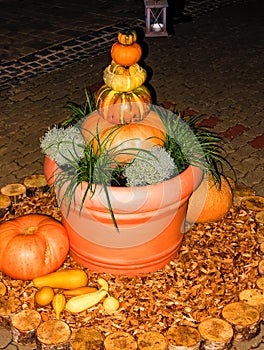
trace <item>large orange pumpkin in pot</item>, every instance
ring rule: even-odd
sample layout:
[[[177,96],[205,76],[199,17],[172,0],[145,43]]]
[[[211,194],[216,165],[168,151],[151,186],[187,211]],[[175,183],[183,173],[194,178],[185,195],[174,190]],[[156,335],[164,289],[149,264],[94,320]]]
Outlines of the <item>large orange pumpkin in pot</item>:
[[[30,280],[36,277],[47,274],[56,270],[62,265],[69,251],[69,242],[67,233],[62,224],[49,216],[36,214],[25,215],[6,222],[0,225],[0,271],[13,278],[24,280]]]
[[[82,132],[87,142],[92,142],[95,149],[97,149],[98,141],[98,136],[101,143],[105,143],[105,147],[110,150],[114,149],[118,151],[115,160],[120,162],[125,161],[129,161],[133,158],[133,154],[137,152],[138,149],[149,149],[156,145],[163,146],[166,133],[165,128],[160,118],[156,112],[151,111],[143,120],[128,124],[115,125],[102,118],[99,113],[94,112],[87,117],[82,125]]]

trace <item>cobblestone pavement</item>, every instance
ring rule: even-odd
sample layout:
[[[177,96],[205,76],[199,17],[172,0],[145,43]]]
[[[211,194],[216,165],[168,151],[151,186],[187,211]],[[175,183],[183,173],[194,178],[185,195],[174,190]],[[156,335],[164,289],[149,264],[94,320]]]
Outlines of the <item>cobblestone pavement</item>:
[[[39,138],[49,126],[62,120],[65,115],[63,107],[68,100],[82,102],[84,98],[84,88],[96,84],[102,84],[102,71],[110,62],[110,47],[115,40],[118,29],[128,25],[142,27],[144,23],[144,10],[142,2],[138,0],[117,1],[106,6],[106,1],[102,0],[89,3],[79,0],[67,7],[62,0],[50,1],[32,7],[33,1],[1,0],[2,32],[5,36],[0,37],[2,61],[0,80],[1,78],[0,108],[1,165],[0,187],[7,183],[20,181],[29,174],[42,171],[42,156],[39,149]],[[263,194],[263,147],[264,143],[263,126],[263,54],[262,16],[263,4],[260,0],[237,1],[219,2],[201,0],[188,2],[187,10],[193,14],[194,22],[175,25],[175,35],[164,38],[145,38],[144,42],[148,51],[144,61],[150,70],[150,83],[156,91],[158,104],[166,100],[176,102],[179,109],[191,108],[206,115],[208,125],[225,137],[227,157],[236,172],[238,181],[254,188],[258,194]]]
[[[1,61],[0,74],[0,150],[1,160],[0,187],[8,183],[21,182],[25,176],[35,173],[42,173],[43,156],[39,148],[39,139],[48,127],[61,121],[66,115],[64,108],[67,101],[83,102],[85,87],[99,87],[102,83],[102,74],[104,69],[110,62],[110,48],[119,29],[129,26],[144,29],[144,7],[141,0],[117,0],[113,2],[102,0],[78,0],[70,3],[60,0],[48,0],[42,3],[31,0],[0,0],[0,57]],[[156,99],[158,103],[169,101],[175,103],[180,111],[190,108],[205,115],[205,123],[213,130],[224,136],[226,157],[235,170],[238,182],[254,188],[257,194],[264,195],[263,182],[264,177],[263,66],[263,0],[189,0],[185,9],[195,17],[192,22],[174,26],[175,34],[168,37],[144,39],[145,51],[144,63],[149,72],[149,82],[156,92]],[[10,334],[0,329],[0,349],[16,349],[17,345],[11,342]],[[241,349],[246,350],[251,346],[243,345]],[[26,347],[19,346],[20,350],[27,350]],[[262,343],[257,349],[263,349]]]

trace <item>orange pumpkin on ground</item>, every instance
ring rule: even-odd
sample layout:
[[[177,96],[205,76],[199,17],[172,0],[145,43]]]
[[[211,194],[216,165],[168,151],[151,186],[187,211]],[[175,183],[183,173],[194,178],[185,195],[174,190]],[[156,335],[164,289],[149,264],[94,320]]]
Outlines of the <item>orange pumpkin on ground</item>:
[[[199,187],[194,191],[189,200],[188,208],[186,218],[187,222],[195,222],[199,223],[212,222],[217,220],[223,217],[228,211],[231,207],[233,198],[232,190],[228,182],[223,175],[221,177],[221,188],[219,189],[217,184],[215,184],[212,178],[205,177]]]
[[[56,270],[62,265],[69,251],[69,242],[67,233],[62,224],[49,216],[37,214],[28,214],[3,223],[0,226],[0,271],[15,279],[28,280],[47,274]]]

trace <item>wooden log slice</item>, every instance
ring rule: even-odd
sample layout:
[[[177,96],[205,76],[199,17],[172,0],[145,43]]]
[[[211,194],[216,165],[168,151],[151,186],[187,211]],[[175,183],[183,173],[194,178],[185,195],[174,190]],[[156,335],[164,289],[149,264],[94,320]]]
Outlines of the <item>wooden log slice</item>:
[[[264,290],[264,276],[260,277],[259,277],[256,282],[257,287],[262,290]]]
[[[12,203],[17,203],[22,200],[25,197],[26,193],[26,188],[23,184],[15,183],[13,184],[9,184],[1,188],[1,193],[9,197],[10,197]]]
[[[28,176],[26,177],[23,182],[26,188],[26,192],[27,196],[40,196],[45,192],[48,190],[48,185],[45,176],[42,174],[34,174],[30,176]]]
[[[226,321],[221,319],[215,318],[208,318],[199,323],[198,330],[200,333],[202,338],[202,342],[201,349],[210,350],[223,350],[229,348],[232,341],[233,335],[233,329],[231,325]]]
[[[64,322],[60,320],[49,320],[44,322],[38,327],[36,335],[36,341],[37,349],[52,350],[68,350],[70,347],[70,343],[71,331],[68,325]]]
[[[258,270],[261,275],[264,275],[264,260],[261,260],[258,265]]]
[[[200,346],[201,340],[201,336],[199,332],[196,328],[189,326],[181,325],[169,328],[168,333],[167,331],[168,346],[168,350],[198,350]]]
[[[4,328],[8,330],[12,329],[11,328],[11,316],[9,315],[0,315],[0,328]]]
[[[248,289],[241,291],[239,294],[239,300],[245,302],[261,311],[264,309],[264,294],[262,290],[258,289]]]
[[[72,337],[70,343],[72,350],[103,350],[104,348],[104,340],[105,338],[100,332],[93,328],[84,328],[84,327],[77,330]]]
[[[241,185],[237,185],[233,190],[233,204],[237,206],[240,206],[241,204],[241,202],[244,197],[253,196],[255,195],[255,191],[252,188],[243,186]]]
[[[258,227],[256,234],[256,238],[258,243],[260,244],[264,242],[264,226],[259,226],[261,227]]]
[[[244,302],[234,302],[225,306],[222,311],[222,316],[225,320],[233,325],[234,333],[234,341],[241,341],[250,340],[258,334],[260,330],[260,320],[261,322],[260,312],[255,308]]]
[[[137,344],[133,336],[130,334],[126,332],[121,331],[117,331],[109,335],[105,338],[104,344],[105,350],[119,350],[123,349],[130,350],[136,350],[137,348]]]
[[[264,197],[260,196],[248,196],[243,198],[242,203],[247,209],[255,211],[260,211],[264,210]]]
[[[12,297],[8,297],[8,295],[6,295],[0,297],[0,327],[10,330],[11,328],[11,317],[17,310],[20,305],[20,303],[18,299]]]
[[[264,210],[261,211],[260,211],[256,214],[255,218],[258,223],[263,224],[264,224]]]
[[[8,211],[10,211],[11,207],[11,201],[10,197],[3,194],[0,194],[0,218],[3,218]]]
[[[168,346],[168,341],[161,333],[154,331],[150,331],[139,335],[137,342],[138,348],[140,350],[158,350],[156,349],[162,350],[166,350]]]
[[[36,338],[36,331],[41,322],[41,316],[37,311],[33,310],[24,310],[12,316],[11,317],[11,331],[13,339],[13,340],[19,344],[26,345],[32,344],[35,342]]]

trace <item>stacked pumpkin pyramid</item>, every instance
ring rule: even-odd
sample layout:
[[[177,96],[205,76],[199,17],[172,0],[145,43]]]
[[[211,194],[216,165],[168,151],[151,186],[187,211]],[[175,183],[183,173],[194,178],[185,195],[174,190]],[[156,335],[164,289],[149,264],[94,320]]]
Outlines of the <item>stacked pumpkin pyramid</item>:
[[[111,51],[112,63],[105,69],[103,77],[105,84],[100,89],[97,94],[96,100],[98,109],[102,109],[104,118],[115,123],[126,123],[136,121],[142,119],[147,113],[151,99],[150,93],[146,86],[142,84],[146,81],[147,75],[146,70],[141,67],[137,62],[141,59],[142,53],[141,46],[136,42],[137,38],[137,33],[133,30],[129,31],[122,31],[118,33],[118,39],[113,45]],[[122,104],[117,108],[109,108],[110,105]],[[130,104],[129,110],[123,107],[128,104]]]
[[[96,111],[89,116],[84,122],[82,131],[87,141],[96,142],[96,139],[103,143],[107,144],[107,148],[115,149],[119,151],[118,161],[129,161],[131,157],[120,156],[121,152],[133,148],[142,149],[148,149],[156,145],[163,146],[166,132],[164,126],[157,113],[151,110],[151,94],[148,88],[144,84],[147,77],[147,71],[138,64],[142,54],[142,48],[137,42],[137,35],[135,30],[125,30],[118,33],[118,40],[112,45],[111,52],[112,63],[104,70],[103,78],[105,83],[98,91],[95,98],[96,106]],[[94,137],[98,134],[98,138]]]

